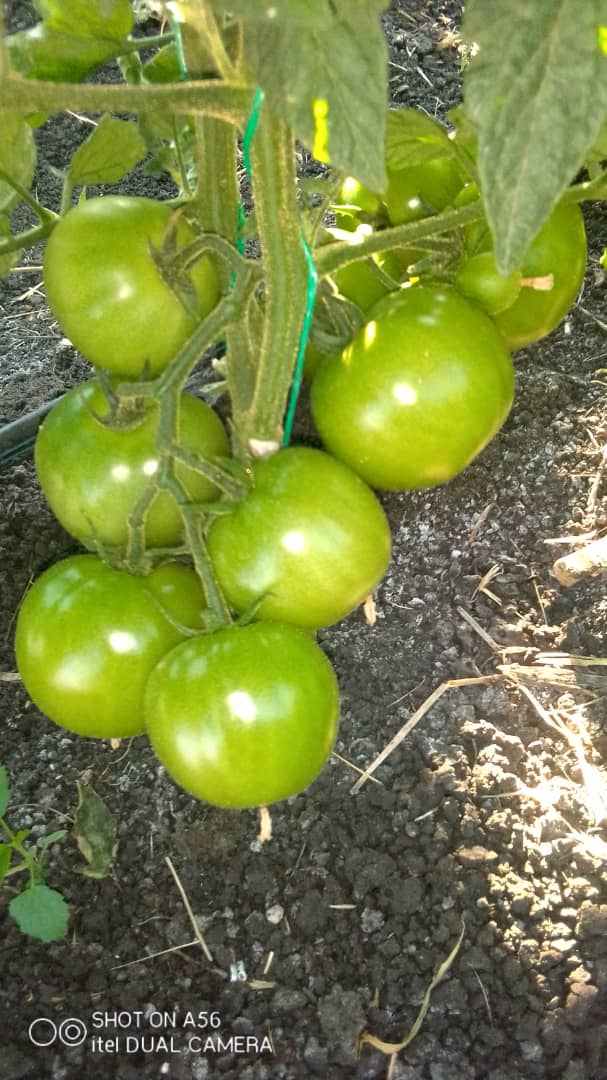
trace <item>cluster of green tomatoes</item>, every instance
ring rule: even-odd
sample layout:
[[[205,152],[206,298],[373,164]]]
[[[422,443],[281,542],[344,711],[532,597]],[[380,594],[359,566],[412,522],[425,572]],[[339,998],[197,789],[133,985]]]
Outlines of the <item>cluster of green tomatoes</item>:
[[[318,773],[329,756],[337,734],[339,699],[336,677],[313,633],[342,619],[369,595],[387,571],[391,531],[373,489],[404,490],[443,484],[469,465],[502,426],[511,408],[515,379],[509,350],[537,340],[557,326],[575,298],[585,269],[586,239],[578,206],[558,206],[531,246],[520,270],[506,278],[498,273],[486,223],[467,226],[457,266],[446,280],[409,274],[421,253],[397,249],[338,271],[329,286],[364,312],[364,325],[346,347],[323,356],[313,344],[307,349],[312,415],[325,450],[294,446],[250,465],[247,491],[225,514],[203,515],[220,493],[195,462],[225,460],[230,451],[223,423],[206,403],[183,391],[179,400],[176,475],[190,507],[200,506],[210,566],[234,621],[218,628],[209,623],[205,592],[193,565],[173,556],[184,542],[184,516],[169,490],[154,490],[142,522],[145,549],[160,556],[151,572],[136,576],[98,556],[127,547],[131,517],[158,470],[158,404],[145,401],[132,422],[114,423],[108,384],[159,376],[220,296],[212,258],[203,255],[187,272],[188,303],[169,287],[153,257],[172,226],[176,251],[194,239],[192,228],[167,205],[143,198],[108,196],[82,202],[58,221],[46,247],[44,277],[48,302],[65,334],[93,365],[107,373],[69,391],[50,412],[37,437],[36,465],[43,492],[62,526],[93,553],[71,556],[43,573],[29,590],[19,612],[16,636],[17,665],[31,698],[53,721],[74,733],[103,739],[147,735],[161,763],[178,784],[201,799],[226,808],[264,805],[302,791]],[[389,173],[389,189],[380,198],[351,180],[342,189],[337,222],[342,234],[404,223],[478,197],[449,158]]]

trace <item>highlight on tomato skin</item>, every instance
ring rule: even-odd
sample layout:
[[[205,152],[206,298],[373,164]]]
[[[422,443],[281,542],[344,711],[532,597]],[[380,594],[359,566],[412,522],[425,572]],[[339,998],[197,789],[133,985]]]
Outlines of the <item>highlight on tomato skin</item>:
[[[149,678],[145,696],[146,729],[155,753],[171,778],[193,796],[223,808],[251,808],[274,803],[303,791],[314,780],[327,761],[338,733],[339,695],[336,676],[324,653],[305,630],[277,622],[258,622],[243,626],[234,626],[188,640],[168,653],[157,665]]]
[[[75,555],[55,564],[38,577],[27,593],[17,616],[15,648],[18,669],[30,698],[54,723],[76,734],[97,738],[121,738],[144,734],[143,701],[146,682],[156,663],[185,636],[179,627],[201,630],[205,598],[195,571],[177,564],[165,564],[146,577],[136,577],[108,566],[94,555]]]
[[[311,398],[313,420],[327,450],[351,467],[372,487],[389,490],[407,490],[444,484],[463,470],[486,446],[506,421],[514,397],[514,371],[510,355],[495,324],[480,308],[449,287],[413,284],[382,300],[371,311],[366,325],[341,355],[325,360],[312,381]]]
[[[256,619],[272,619],[314,629],[335,623],[357,607],[382,579],[391,558],[391,536],[386,516],[376,496],[350,468],[323,451],[304,447],[291,447],[253,465],[254,485],[243,501],[212,524],[207,537],[208,549],[216,576],[231,607],[241,614],[253,609]]]

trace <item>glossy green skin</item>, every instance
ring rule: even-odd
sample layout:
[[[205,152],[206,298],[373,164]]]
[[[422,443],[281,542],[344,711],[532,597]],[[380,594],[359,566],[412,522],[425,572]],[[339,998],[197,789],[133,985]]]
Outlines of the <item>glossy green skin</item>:
[[[573,304],[583,281],[587,256],[587,242],[582,213],[577,204],[562,204],[555,209],[532,243],[522,262],[522,278],[542,277],[552,273],[554,281],[550,291],[540,291],[524,286],[514,304],[496,316],[495,321],[509,347],[515,350],[542,339],[558,326]]]
[[[345,266],[334,275],[335,281],[342,295],[353,302],[365,313],[371,309],[375,303],[387,294],[388,289],[379,276],[366,261],[361,261]],[[394,256],[389,250],[372,256],[374,263],[396,282],[400,282],[401,274],[400,267]]]
[[[337,622],[366,598],[385,573],[390,557],[390,532],[386,518],[376,497],[351,470],[321,451],[307,448],[289,448],[254,466],[254,488],[232,513],[215,520],[208,534],[208,546],[216,574],[230,604],[239,612],[247,612],[259,601],[255,618],[279,620],[315,629]]]
[[[92,380],[69,391],[54,407],[39,430],[35,448],[36,467],[43,492],[56,517],[69,533],[87,545],[96,539],[106,546],[125,547],[128,537],[128,518],[158,467],[156,444],[158,413],[154,407],[141,425],[131,429],[117,430],[106,427],[94,417],[108,415],[107,401],[96,381]],[[221,421],[209,406],[191,395],[184,393],[181,397],[180,440],[182,447],[209,460],[229,453],[228,439]],[[158,492],[151,503],[146,520],[146,546],[151,547],[175,546],[182,538],[182,519],[173,497],[168,492]],[[176,471],[192,502],[203,503],[218,497],[217,488],[194,470],[178,465]]]
[[[503,424],[511,408],[514,386],[513,364],[501,337],[488,316],[449,287],[415,285],[383,300],[372,310],[369,322],[340,356],[326,361],[319,369],[312,384],[311,401],[315,424],[328,450],[351,467],[372,486],[393,490],[424,488],[446,482],[463,470],[483,449]]]
[[[55,723],[75,733],[99,738],[128,737],[144,733],[143,698],[146,682],[155,664],[185,636],[170,618],[186,624],[194,612],[198,612],[191,629],[199,629],[204,598],[195,572],[185,569],[190,581],[186,583],[180,566],[171,584],[171,568],[163,568],[160,581],[150,589],[148,581],[108,567],[93,555],[81,555],[57,563],[38,578],[28,592],[18,614],[15,645],[18,669],[31,700]],[[188,588],[191,596],[186,605],[183,600]]]
[[[492,251],[484,251],[476,254],[465,260],[459,268],[454,281],[455,287],[467,298],[476,302],[490,315],[495,315],[509,307],[515,302],[521,290],[522,272],[518,269],[507,275],[500,274]]]
[[[145,700],[146,726],[153,748],[172,779],[196,797],[226,809],[263,806],[299,793],[318,775],[328,757],[337,735],[339,699],[336,677],[326,657],[306,632],[282,623],[257,623],[242,627],[237,626],[194,638],[172,650],[156,667],[149,680]]]
[[[215,267],[206,255],[187,273],[192,293],[194,312],[188,311],[178,296],[163,279],[152,257],[150,246],[160,251],[174,210],[166,204],[145,198],[111,195],[89,199],[70,210],[53,229],[44,255],[44,282],[48,303],[64,332],[79,351],[94,365],[128,378],[137,378],[146,369],[151,376],[160,373],[174,357],[193,331],[198,321],[215,306],[219,293]],[[194,232],[181,220],[177,228],[177,250],[194,240]]]
[[[433,212],[441,211],[453,203],[457,194],[463,186],[463,178],[458,168],[451,158],[444,157],[431,160],[418,165],[396,171],[388,169],[388,188],[383,196],[389,220],[394,226],[418,220]]]

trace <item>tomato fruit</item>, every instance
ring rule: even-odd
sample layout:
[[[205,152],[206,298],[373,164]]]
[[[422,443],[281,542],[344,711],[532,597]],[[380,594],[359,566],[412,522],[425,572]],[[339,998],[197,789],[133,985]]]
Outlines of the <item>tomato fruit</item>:
[[[587,242],[582,213],[577,204],[560,204],[552,213],[531,244],[522,262],[521,270],[523,279],[542,278],[552,274],[552,287],[547,290],[539,290],[524,285],[514,303],[497,315],[495,321],[509,347],[515,350],[542,339],[558,326],[573,304],[583,281],[587,255]]]
[[[204,596],[196,574],[186,567],[169,564],[143,579],[111,568],[92,555],[79,555],[63,560],[44,572],[33,584],[20,607],[16,628],[16,662],[27,692],[38,708],[57,724],[77,734],[101,738],[134,736],[144,732],[143,697],[147,677],[161,657],[185,638],[175,622],[200,630]]]
[[[362,221],[374,223],[381,215],[382,210],[380,197],[353,177],[347,177],[341,186],[338,196],[336,208],[336,224],[341,229],[349,231],[355,231]]]
[[[44,258],[44,282],[48,302],[61,327],[77,349],[93,364],[125,377],[138,378],[145,369],[154,376],[164,369],[192,333],[198,321],[214,307],[218,298],[218,283],[214,264],[204,255],[186,274],[188,301],[177,293],[162,276],[153,256],[153,250],[161,251],[174,210],[166,204],[146,198],[112,195],[90,199],[71,209],[55,226],[48,241]],[[176,252],[195,239],[194,231],[180,218],[176,230]]]
[[[415,221],[442,210],[453,203],[464,182],[460,171],[451,157],[439,157],[420,164],[397,170],[388,170],[388,187],[383,197],[390,223],[395,226]]]
[[[317,372],[310,389],[313,419],[326,447],[374,487],[396,490],[419,488],[441,484],[458,474],[478,455],[504,423],[512,403],[514,384],[513,365],[502,338],[489,317],[450,287],[414,285],[392,294],[372,309],[369,322],[339,357],[327,359]]]
[[[495,315],[509,307],[516,301],[521,289],[522,270],[517,269],[508,275],[500,274],[492,251],[483,251],[465,259],[456,272],[454,283],[457,290],[469,299],[475,301],[490,315]]]
[[[175,648],[160,661],[150,677],[145,696],[146,728],[154,750],[172,779],[196,797],[224,808],[245,808],[268,804],[301,792],[317,775],[328,757],[337,735],[339,697],[335,674],[324,654],[306,632],[290,625],[269,622],[234,627],[195,637]]]
[[[151,406],[141,423],[136,427],[120,429],[107,427],[101,421],[109,412],[106,398],[96,381],[92,380],[69,391],[53,408],[39,430],[35,448],[35,460],[41,487],[56,517],[70,534],[86,544],[96,539],[106,546],[125,547],[128,537],[128,517],[157,470],[159,462],[156,446],[158,415],[157,406]],[[210,407],[192,395],[182,394],[180,401],[180,443],[182,447],[209,460],[229,452],[227,436],[220,420]],[[145,534],[147,547],[174,546],[182,537],[182,519],[172,495],[164,491],[156,493],[148,511]],[[192,502],[202,503],[218,497],[217,489],[200,474],[179,464],[176,473]]]
[[[336,622],[353,609],[370,593],[386,571],[390,556],[390,532],[384,512],[373,493],[351,470],[320,450],[296,447],[283,450],[253,465],[254,487],[230,514],[217,518],[208,532],[208,546],[216,575],[229,603],[239,612],[246,612],[258,603],[254,614],[261,619],[274,619],[315,629]]]

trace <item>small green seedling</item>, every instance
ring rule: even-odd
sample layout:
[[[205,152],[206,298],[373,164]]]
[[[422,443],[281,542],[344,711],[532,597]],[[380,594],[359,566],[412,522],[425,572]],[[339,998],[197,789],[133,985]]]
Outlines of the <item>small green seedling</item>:
[[[17,923],[22,933],[45,942],[55,941],[66,935],[70,915],[69,908],[62,894],[58,891],[47,886],[44,881],[44,856],[50,845],[66,836],[66,830],[58,830],[38,839],[34,844],[24,844],[31,830],[23,829],[13,832],[3,818],[10,799],[10,787],[6,768],[0,763],[0,827],[8,840],[0,842],[0,884],[10,875],[27,871],[29,879],[21,890],[9,903],[8,910]],[[14,855],[18,861],[11,866]]]

